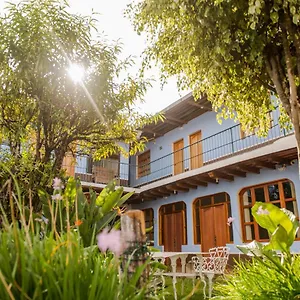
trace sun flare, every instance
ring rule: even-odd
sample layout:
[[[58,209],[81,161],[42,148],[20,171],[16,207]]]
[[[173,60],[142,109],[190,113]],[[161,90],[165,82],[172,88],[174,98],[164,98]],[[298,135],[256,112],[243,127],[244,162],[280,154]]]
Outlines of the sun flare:
[[[84,68],[80,65],[76,64],[71,64],[69,68],[68,69],[68,73],[72,80],[76,83],[81,82],[84,76],[85,72]]]

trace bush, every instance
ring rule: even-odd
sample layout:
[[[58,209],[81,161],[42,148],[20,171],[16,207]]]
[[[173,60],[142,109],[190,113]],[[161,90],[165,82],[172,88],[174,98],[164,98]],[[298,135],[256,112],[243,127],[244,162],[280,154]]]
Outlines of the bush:
[[[126,272],[119,276],[119,261],[111,254],[101,254],[96,246],[84,248],[77,234],[72,232],[61,235],[59,240],[52,235],[41,240],[38,232],[34,235],[26,230],[13,227],[5,228],[7,229],[0,232],[0,299],[69,299],[145,299],[149,293],[150,287],[149,288],[150,281],[137,290],[136,286],[142,271],[145,266],[140,267],[130,279],[127,278]]]
[[[126,201],[130,194],[123,196],[121,190],[114,190],[114,184],[108,187],[97,197],[93,193],[93,199],[86,199],[83,195],[81,190],[73,179],[69,180],[63,192],[63,183],[56,178],[55,192],[52,197],[46,193],[42,194],[45,203],[49,203],[48,211],[50,219],[48,220],[33,212],[32,207],[24,207],[18,184],[13,175],[17,197],[12,190],[9,191],[10,197],[11,218],[7,219],[2,206],[2,228],[0,232],[0,299],[63,299],[67,300],[80,299],[92,300],[97,299],[119,300],[126,299],[145,299],[152,297],[153,289],[151,278],[142,278],[144,271],[148,266],[149,262],[137,267],[133,273],[127,274],[128,266],[123,263],[123,269],[121,273],[119,259],[110,252],[100,253],[97,246],[93,244],[95,233],[106,224],[111,224],[116,214],[117,207]],[[86,221],[88,225],[85,231],[81,232],[80,227]],[[79,223],[72,225],[73,216]],[[19,220],[15,215],[16,210]]]
[[[291,254],[290,249],[295,239],[299,226],[299,222],[293,214],[285,209],[281,209],[270,203],[263,203],[257,202],[252,209],[252,213],[255,219],[260,226],[268,230],[270,239],[269,243],[264,244],[254,241],[247,245],[237,246],[242,252],[253,257],[252,261],[238,263],[232,275],[229,275],[225,282],[216,285],[216,291],[217,295],[215,299],[253,300],[262,299],[274,300],[280,299],[284,300],[295,299],[300,299],[300,256]]]
[[[300,257],[297,256],[287,270],[289,275],[275,267],[273,263],[269,260],[265,260],[256,258],[251,261],[238,263],[232,275],[229,275],[227,279],[222,283],[216,285],[215,291],[217,295],[214,299],[251,300],[276,300],[300,299]]]

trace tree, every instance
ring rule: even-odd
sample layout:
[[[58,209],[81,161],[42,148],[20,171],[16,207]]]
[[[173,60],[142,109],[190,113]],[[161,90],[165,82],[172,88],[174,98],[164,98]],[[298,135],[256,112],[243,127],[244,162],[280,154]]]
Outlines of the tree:
[[[10,3],[0,21],[0,97],[1,112],[0,117],[1,135],[2,141],[8,142],[11,154],[18,165],[15,169],[22,168],[22,161],[32,162],[31,167],[26,171],[32,184],[38,184],[44,171],[51,170],[54,175],[60,170],[65,153],[78,148],[93,152],[96,157],[106,156],[123,150],[118,142],[122,141],[131,145],[131,153],[142,147],[142,141],[137,138],[137,128],[156,119],[148,115],[141,115],[132,109],[134,102],[142,98],[148,83],[140,79],[129,76],[122,80],[120,74],[124,77],[128,66],[132,63],[131,57],[124,61],[117,60],[121,49],[119,44],[110,44],[96,31],[96,21],[92,18],[69,13],[67,3],[57,0],[27,0],[15,5]],[[48,183],[53,178],[48,177]],[[72,78],[77,79],[77,84]]]
[[[178,75],[178,83],[181,88],[190,87],[194,92],[195,96],[199,97],[201,93],[206,93],[215,110],[219,112],[218,117],[229,117],[239,119],[244,129],[252,130],[259,127],[259,133],[266,133],[270,123],[268,112],[276,105],[273,94],[278,97],[281,110],[281,123],[291,122],[294,128],[298,151],[298,159],[300,148],[300,2],[296,0],[196,0],[144,0],[130,6],[127,11],[137,31],[147,33],[149,45],[146,51],[145,66],[149,65],[154,58],[160,65],[163,77]]]

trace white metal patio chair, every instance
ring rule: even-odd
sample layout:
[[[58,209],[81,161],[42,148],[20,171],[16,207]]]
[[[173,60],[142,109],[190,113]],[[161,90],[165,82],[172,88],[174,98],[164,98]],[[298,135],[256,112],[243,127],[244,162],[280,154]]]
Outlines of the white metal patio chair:
[[[193,263],[195,272],[203,279],[204,274],[208,279],[208,283],[209,293],[208,297],[211,298],[212,293],[213,279],[215,275],[224,275],[225,269],[228,262],[229,254],[229,247],[215,247],[217,248],[212,248],[206,253],[202,253],[201,257],[197,256],[192,258]],[[206,298],[205,290],[206,284],[205,284],[203,289],[204,293],[204,297]]]

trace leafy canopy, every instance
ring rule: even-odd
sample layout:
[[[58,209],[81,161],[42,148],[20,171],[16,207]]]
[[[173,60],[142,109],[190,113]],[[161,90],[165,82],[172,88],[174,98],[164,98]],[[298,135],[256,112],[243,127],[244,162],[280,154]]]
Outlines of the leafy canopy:
[[[120,45],[107,42],[103,36],[97,32],[95,19],[70,13],[66,2],[55,0],[29,0],[14,4],[9,4],[0,20],[0,86],[0,104],[1,112],[0,119],[2,139],[8,141],[10,151],[18,157],[23,148],[34,154],[34,160],[41,163],[53,162],[54,168],[59,168],[66,151],[77,149],[74,144],[83,145],[97,156],[106,156],[123,150],[118,142],[130,143],[133,152],[141,147],[141,143],[137,139],[137,128],[153,120],[150,116],[142,116],[132,109],[134,103],[143,96],[148,83],[128,75],[123,81],[120,77],[120,73],[127,74],[127,68],[132,62],[131,57],[124,61],[119,61],[118,56],[121,50]],[[77,83],[72,80],[68,70],[74,65],[84,70],[83,79]]]
[[[202,93],[206,93],[219,117],[239,119],[245,129],[252,130],[259,126],[259,133],[266,132],[270,123],[268,111],[273,109],[277,102],[269,96],[274,93],[280,100],[281,112],[281,122],[285,124],[291,120],[294,126],[297,140],[300,141],[299,122],[299,100],[300,90],[299,86],[300,64],[300,2],[293,0],[216,0],[212,1],[204,0],[145,0],[128,7],[127,14],[131,17],[137,33],[146,32],[148,36],[148,47],[146,51],[145,68],[153,59],[160,65],[163,78],[174,75],[178,76],[179,87],[192,89],[197,98]]]

